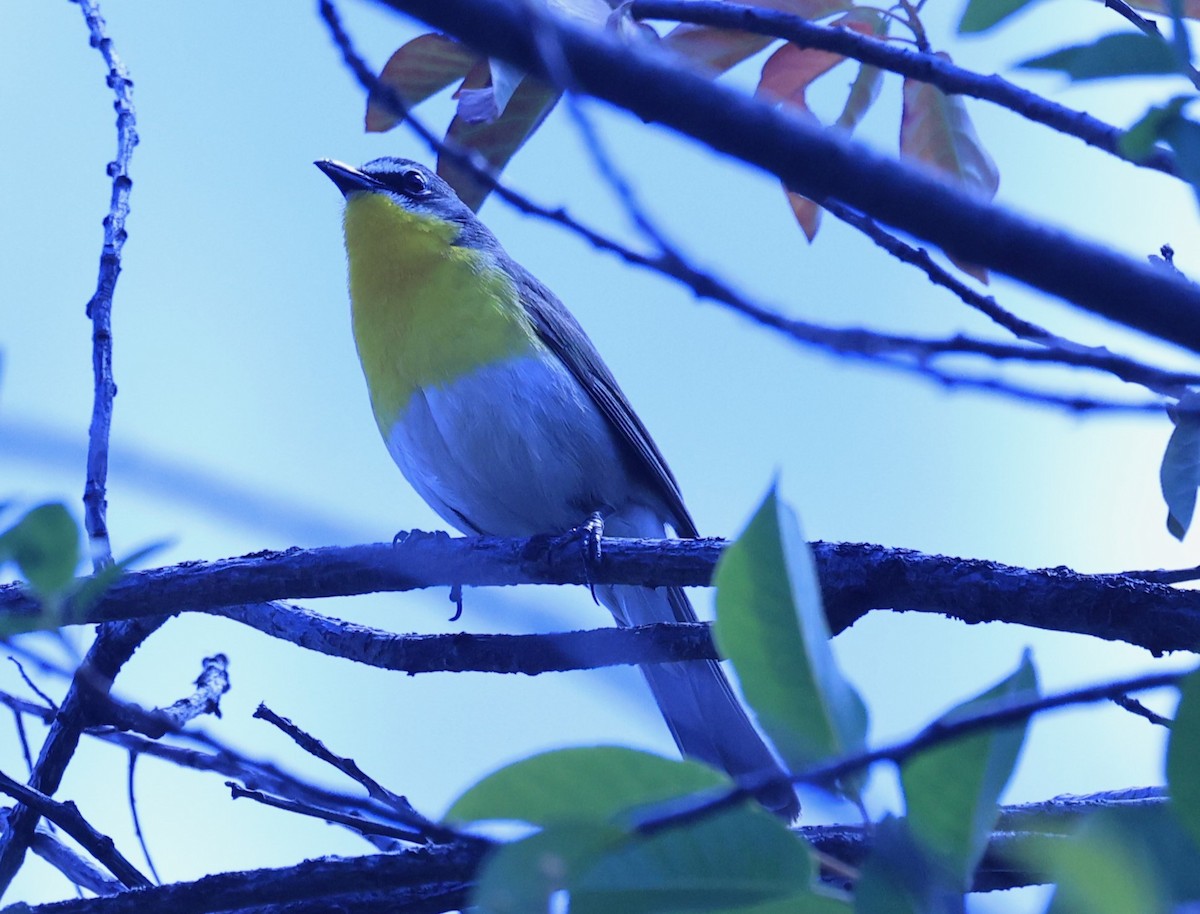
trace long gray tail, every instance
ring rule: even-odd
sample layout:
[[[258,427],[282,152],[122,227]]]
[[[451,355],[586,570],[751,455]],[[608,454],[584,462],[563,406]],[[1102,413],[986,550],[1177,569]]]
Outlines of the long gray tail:
[[[736,781],[782,773],[781,767],[749,719],[720,666],[715,661],[690,661],[677,663],[645,664],[640,666],[681,754],[725,770]],[[596,595],[623,627],[666,621],[695,622],[697,617],[685,593],[679,588],[656,589],[628,586],[596,586]],[[791,822],[799,815],[800,807],[793,789],[786,785],[757,795],[762,804]]]

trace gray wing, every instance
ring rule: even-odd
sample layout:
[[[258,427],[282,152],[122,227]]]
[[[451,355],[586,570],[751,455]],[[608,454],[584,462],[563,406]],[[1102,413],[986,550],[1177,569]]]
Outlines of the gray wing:
[[[511,270],[523,300],[527,302],[535,331],[546,345],[560,358],[616,430],[635,466],[658,493],[671,513],[670,522],[680,537],[695,537],[699,535],[683,500],[676,480],[656,444],[580,325],[555,295],[530,273],[509,257],[507,265]],[[581,339],[585,345],[572,347],[568,345],[568,339]]]

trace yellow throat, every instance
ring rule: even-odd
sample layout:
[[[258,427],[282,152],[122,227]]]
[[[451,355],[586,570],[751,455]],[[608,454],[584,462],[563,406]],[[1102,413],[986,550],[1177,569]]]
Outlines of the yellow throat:
[[[385,439],[417,388],[446,384],[478,368],[528,351],[536,346],[535,334],[510,278],[488,256],[470,248],[453,246],[459,227],[436,217],[410,212],[383,194],[357,193],[347,200],[344,223],[349,265],[353,331],[378,426]]]

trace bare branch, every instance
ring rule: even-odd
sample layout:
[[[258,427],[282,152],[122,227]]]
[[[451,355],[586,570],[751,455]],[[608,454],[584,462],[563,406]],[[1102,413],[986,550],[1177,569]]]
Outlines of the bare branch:
[[[131,703],[109,700],[104,717],[93,721],[97,724],[110,724],[120,729],[133,730],[154,739],[160,738],[167,733],[181,730],[187,723],[204,714],[220,715],[220,697],[229,690],[228,659],[223,653],[204,658],[201,673],[195,681],[196,690],[190,695],[178,700],[166,708],[147,710]]]
[[[341,825],[366,835],[389,838],[410,843],[425,844],[429,838],[428,834],[409,825],[398,826],[365,819],[358,816],[327,809],[291,799],[273,796],[257,790],[249,790],[233,782],[226,782],[233,799],[245,798],[276,809]]]
[[[457,838],[455,834],[418,813],[407,799],[388,790],[366,774],[353,759],[335,755],[321,741],[260,703],[254,714],[255,718],[265,720],[275,726],[291,738],[303,750],[332,766],[364,787],[370,797],[391,809],[394,817],[405,825],[404,834],[397,833],[387,835],[405,840],[432,840],[448,841]],[[239,788],[235,788],[235,798]],[[343,819],[336,819],[344,824]]]
[[[89,32],[91,44],[100,51],[108,68],[107,82],[116,97],[117,157],[107,166],[112,182],[110,209],[104,220],[104,237],[97,288],[87,306],[87,314],[92,321],[94,397],[90,427],[84,500],[86,525],[97,570],[112,562],[106,515],[106,486],[108,462],[109,433],[116,386],[112,374],[111,310],[114,291],[121,267],[121,252],[126,238],[125,221],[129,211],[129,197],[132,185],[127,168],[138,139],[132,96],[132,82],[123,63],[116,53],[95,0],[76,0],[81,7]]]
[[[85,820],[72,802],[61,803],[12,779],[0,771],[0,791],[24,804],[24,808],[32,809],[52,822],[73,838],[127,887],[134,888],[151,885],[149,881],[117,850],[111,838],[100,833]],[[15,810],[7,810],[8,823],[10,827]]]
[[[60,839],[43,822],[38,825],[29,849],[57,869],[71,882],[77,886],[91,891],[99,895],[113,895],[127,890],[124,885]]]
[[[1021,318],[999,305],[993,297],[983,295],[935,262],[925,249],[913,247],[868,218],[835,200],[826,199],[819,202],[836,217],[862,232],[877,245],[898,259],[925,272],[930,281],[951,291],[965,304],[979,311],[1018,337],[1047,347],[1058,354],[1054,361],[1082,366],[1086,362],[1089,367],[1105,371],[1126,382],[1139,384],[1160,394],[1178,398],[1184,393],[1187,385],[1197,383],[1179,375],[1127,357],[1114,354],[1106,348],[1085,346],[1052,333],[1040,326]]]

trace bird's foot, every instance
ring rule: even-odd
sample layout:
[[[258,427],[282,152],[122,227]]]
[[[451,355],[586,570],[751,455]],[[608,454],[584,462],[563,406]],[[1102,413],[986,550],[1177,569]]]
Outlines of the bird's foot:
[[[449,538],[449,534],[443,531],[425,531],[413,529],[415,530],[403,530],[396,533],[392,541],[392,547],[399,547],[411,541],[423,538]],[[455,604],[456,610],[449,622],[456,622],[462,617],[463,608],[462,585],[456,584],[451,587],[449,595],[450,601]]]
[[[602,558],[602,552],[601,541],[603,536],[605,524],[603,512],[594,511],[579,529],[582,536],[581,544],[583,552],[583,559],[585,579],[593,600],[599,605],[599,601],[596,596],[593,578],[593,572],[598,569]]]
[[[403,545],[411,540],[418,540],[423,538],[444,539],[448,539],[451,535],[444,531],[427,531],[416,529],[411,530],[402,530],[396,533],[391,543],[394,547]]]

